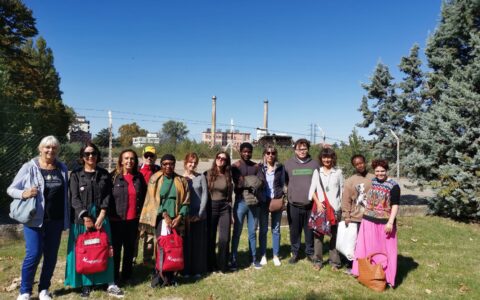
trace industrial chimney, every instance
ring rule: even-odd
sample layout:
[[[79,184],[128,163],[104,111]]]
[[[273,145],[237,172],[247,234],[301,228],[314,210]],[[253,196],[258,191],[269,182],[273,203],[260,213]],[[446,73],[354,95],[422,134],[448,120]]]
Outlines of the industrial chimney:
[[[265,128],[265,133],[268,134],[268,99],[267,99],[265,100],[264,101],[264,108],[263,125],[264,130]]]
[[[212,133],[211,140],[212,144],[211,145],[212,147],[215,146],[216,128],[216,98],[215,94],[212,98],[212,126],[211,135]]]

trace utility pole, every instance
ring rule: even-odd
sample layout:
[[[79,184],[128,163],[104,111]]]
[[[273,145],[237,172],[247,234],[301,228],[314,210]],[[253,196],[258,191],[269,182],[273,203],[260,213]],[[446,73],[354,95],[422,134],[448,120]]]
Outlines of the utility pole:
[[[111,172],[112,168],[111,169],[112,155],[112,140],[113,136],[112,131],[112,114],[111,110],[108,111],[109,123],[109,146],[108,163],[108,171]]]

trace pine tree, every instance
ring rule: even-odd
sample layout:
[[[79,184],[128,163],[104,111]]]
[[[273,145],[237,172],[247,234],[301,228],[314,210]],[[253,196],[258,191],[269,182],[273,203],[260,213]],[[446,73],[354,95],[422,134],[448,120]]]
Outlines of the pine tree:
[[[395,161],[396,157],[396,141],[389,131],[392,130],[397,133],[401,129],[405,115],[402,110],[398,96],[395,90],[394,78],[390,74],[388,67],[382,63],[378,63],[373,75],[369,84],[361,84],[368,94],[363,97],[361,106],[359,110],[364,117],[364,121],[356,126],[366,128],[370,128],[369,135],[374,136],[373,144],[374,146],[374,155],[377,157],[382,157],[389,160]]]
[[[460,219],[471,219],[480,217],[480,75],[480,1],[455,0],[445,2],[442,11],[442,18],[438,27],[430,39],[426,51],[431,72],[428,77],[428,96],[431,102],[430,109],[418,116],[418,128],[415,132],[415,144],[406,161],[409,177],[418,180],[420,184],[430,184],[436,189],[436,195],[430,202],[431,209],[438,214]]]

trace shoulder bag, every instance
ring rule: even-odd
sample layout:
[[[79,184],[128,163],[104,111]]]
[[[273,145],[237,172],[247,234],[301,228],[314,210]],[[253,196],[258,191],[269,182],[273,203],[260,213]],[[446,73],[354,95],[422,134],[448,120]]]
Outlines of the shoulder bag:
[[[23,224],[30,222],[34,217],[36,213],[36,205],[37,201],[36,197],[31,197],[27,199],[14,199],[10,204],[10,208],[9,217]],[[33,178],[30,178],[30,187],[39,186],[39,183],[35,184]],[[41,192],[40,190],[37,192]]]

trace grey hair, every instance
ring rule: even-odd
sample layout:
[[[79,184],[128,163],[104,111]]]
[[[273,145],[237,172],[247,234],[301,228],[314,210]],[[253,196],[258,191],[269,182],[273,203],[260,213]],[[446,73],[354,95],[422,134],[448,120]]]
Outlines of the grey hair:
[[[38,146],[38,150],[41,151],[42,148],[48,146],[52,146],[58,148],[57,153],[60,148],[60,144],[58,140],[55,136],[51,135],[43,138],[42,139],[40,142]]]

